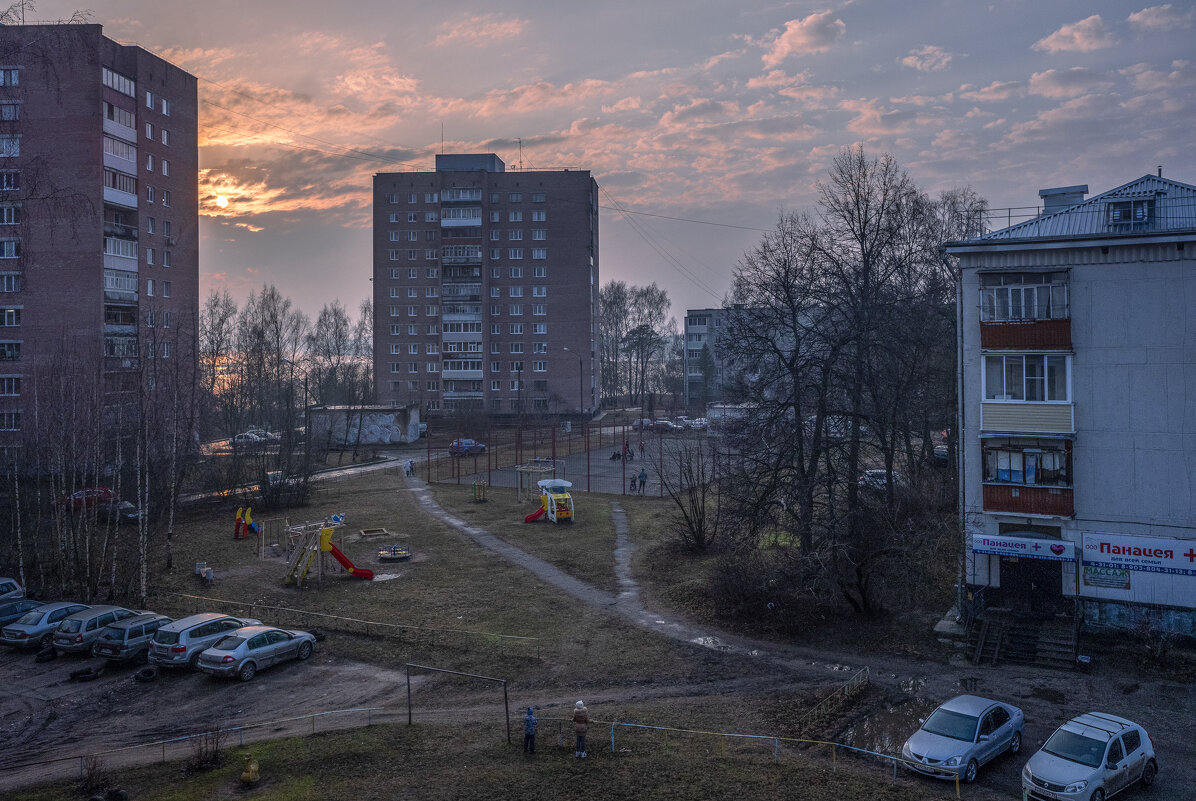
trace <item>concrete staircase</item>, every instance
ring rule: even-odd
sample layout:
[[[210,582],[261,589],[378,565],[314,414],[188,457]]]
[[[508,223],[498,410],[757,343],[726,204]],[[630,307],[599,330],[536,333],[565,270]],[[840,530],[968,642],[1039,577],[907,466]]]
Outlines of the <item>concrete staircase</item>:
[[[968,640],[968,652],[973,663],[995,665],[1005,662],[1021,664],[1030,664],[1058,669],[1075,669],[1078,650],[1078,641],[1074,617],[1063,615],[1047,618],[1015,614],[1008,610],[990,607],[976,620]]]

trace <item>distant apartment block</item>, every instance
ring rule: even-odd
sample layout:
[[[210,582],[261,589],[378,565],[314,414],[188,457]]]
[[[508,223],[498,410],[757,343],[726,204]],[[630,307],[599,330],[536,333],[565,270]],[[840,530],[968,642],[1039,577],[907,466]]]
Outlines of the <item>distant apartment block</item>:
[[[197,78],[140,47],[123,45],[104,36],[100,25],[0,26],[0,362],[0,443],[12,449],[31,413],[37,371],[60,369],[65,353],[71,353],[81,380],[101,380],[106,395],[135,388],[143,359],[194,359],[192,344],[198,310]]]
[[[718,339],[730,311],[720,308],[687,310],[684,328],[684,390],[685,404],[688,409],[704,411],[706,404],[722,402],[724,398],[723,381],[726,367]]]
[[[987,603],[1044,619],[1077,611],[1089,625],[1128,627],[1148,613],[1154,626],[1196,635],[1196,320],[1191,305],[1196,297],[1196,186],[1149,175],[1086,200],[1086,185],[1043,191],[1044,212],[1034,219],[967,241],[949,243],[946,251],[959,257],[962,269],[963,475],[967,538],[966,581],[972,592],[984,592]]]
[[[588,171],[509,171],[495,154],[439,154],[434,172],[377,173],[374,180],[374,239],[375,371],[380,403],[400,406],[417,402],[426,414],[476,410],[498,415],[593,412],[598,406],[597,326],[599,278],[597,185]]]

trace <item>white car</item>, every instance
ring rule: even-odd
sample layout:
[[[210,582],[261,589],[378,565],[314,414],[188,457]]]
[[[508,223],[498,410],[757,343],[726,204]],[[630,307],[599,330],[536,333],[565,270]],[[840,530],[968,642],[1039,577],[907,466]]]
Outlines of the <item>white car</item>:
[[[1142,727],[1124,718],[1101,712],[1089,712],[1076,717],[1059,727],[1023,768],[1021,781],[1024,797],[1036,801],[1104,801],[1140,781],[1144,787],[1153,784],[1158,768],[1151,739]]]

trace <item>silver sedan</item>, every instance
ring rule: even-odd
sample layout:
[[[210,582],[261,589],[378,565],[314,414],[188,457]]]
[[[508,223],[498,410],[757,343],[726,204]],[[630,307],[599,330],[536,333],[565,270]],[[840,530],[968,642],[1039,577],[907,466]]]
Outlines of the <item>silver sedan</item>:
[[[979,766],[1006,752],[1016,755],[1021,749],[1024,714],[1018,707],[972,695],[963,695],[949,700],[937,708],[902,747],[906,766],[925,775],[945,779],[960,779],[965,782],[974,782]]]
[[[247,626],[234,631],[200,654],[197,665],[199,670],[210,675],[228,677],[236,676],[242,681],[249,681],[260,670],[290,659],[307,660],[315,648],[315,637],[306,631],[286,630],[268,626]]]

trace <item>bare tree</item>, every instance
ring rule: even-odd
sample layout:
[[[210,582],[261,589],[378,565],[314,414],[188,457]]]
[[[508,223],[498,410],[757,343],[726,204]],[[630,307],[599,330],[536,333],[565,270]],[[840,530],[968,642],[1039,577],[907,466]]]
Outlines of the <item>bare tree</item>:
[[[670,440],[655,469],[663,490],[676,507],[670,521],[673,532],[687,548],[697,552],[704,552],[713,545],[723,531],[722,495],[716,491],[713,472],[713,449],[701,438],[685,438]]]

